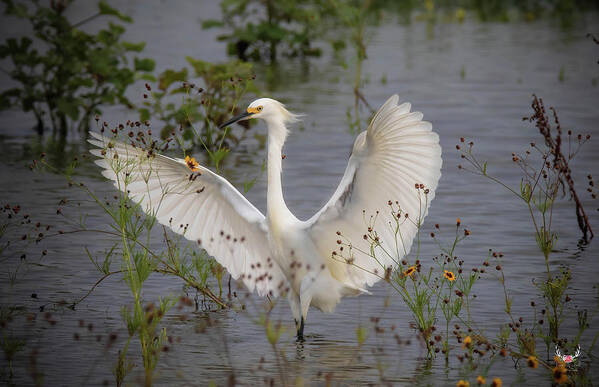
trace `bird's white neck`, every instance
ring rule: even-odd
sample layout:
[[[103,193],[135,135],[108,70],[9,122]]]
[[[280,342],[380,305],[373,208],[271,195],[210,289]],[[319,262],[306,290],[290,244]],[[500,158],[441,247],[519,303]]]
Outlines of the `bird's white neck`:
[[[281,178],[282,166],[282,150],[287,134],[287,130],[282,120],[267,120],[268,134],[267,177],[268,177],[267,194],[267,217],[273,222],[280,224],[286,219],[296,219],[286,205],[283,195]]]

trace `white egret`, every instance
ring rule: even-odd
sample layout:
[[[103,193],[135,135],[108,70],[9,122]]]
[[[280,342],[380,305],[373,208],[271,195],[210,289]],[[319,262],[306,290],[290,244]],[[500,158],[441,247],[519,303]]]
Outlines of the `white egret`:
[[[398,104],[398,96],[394,95],[379,109],[367,129],[357,136],[344,176],[330,200],[312,217],[306,221],[298,220],[285,204],[281,183],[282,150],[288,131],[285,124],[296,120],[296,116],[275,99],[263,98],[253,101],[244,113],[224,123],[221,127],[249,118],[265,120],[268,132],[267,178],[267,210],[265,216],[225,179],[190,159],[176,159],[153,153],[92,133],[91,143],[103,149],[93,149],[92,153],[103,158],[95,162],[105,169],[103,173],[161,223],[197,243],[229,271],[233,278],[240,279],[250,291],[273,297],[286,293],[296,324],[298,340],[302,338],[309,306],[331,313],[342,297],[361,294],[380,279],[408,253],[419,224],[427,212],[441,174],[442,159],[438,136],[418,112],[410,112],[410,103]],[[127,168],[115,168],[115,160],[131,166]],[[395,202],[401,207],[400,213],[389,210]]]

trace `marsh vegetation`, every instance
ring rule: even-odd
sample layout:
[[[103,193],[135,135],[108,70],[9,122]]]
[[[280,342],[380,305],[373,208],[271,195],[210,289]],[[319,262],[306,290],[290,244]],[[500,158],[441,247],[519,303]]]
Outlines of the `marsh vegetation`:
[[[596,5],[585,2],[461,2],[309,1],[234,1],[181,4],[168,11],[156,4],[122,6],[56,1],[47,4],[3,1],[6,39],[0,47],[2,77],[0,157],[3,184],[0,236],[2,291],[0,314],[1,380],[9,385],[101,384],[260,384],[293,385],[325,383],[488,385],[544,383],[587,385],[596,379],[599,299],[597,249],[593,235],[598,219],[596,154],[599,53]],[[400,222],[413,222],[419,230],[411,250],[392,271],[380,270],[381,281],[366,295],[343,301],[334,315],[312,313],[305,343],[297,344],[286,300],[260,298],[249,293],[194,242],[161,226],[122,190],[113,188],[100,174],[86,142],[88,128],[152,152],[193,160],[218,170],[260,208],[264,208],[264,131],[257,125],[220,130],[217,126],[255,97],[272,95],[306,117],[292,132],[284,161],[287,204],[303,219],[313,214],[321,203],[305,201],[305,197],[327,198],[341,176],[354,136],[365,127],[375,108],[394,92],[424,113],[442,139],[444,174],[426,220],[408,216],[393,200],[386,209]],[[343,239],[336,258],[351,265],[352,241]],[[428,188],[417,184],[412,194],[425,203]],[[376,247],[378,230],[365,226],[365,237]],[[124,171],[140,166],[115,161],[113,168]],[[181,26],[175,37],[164,30]]]

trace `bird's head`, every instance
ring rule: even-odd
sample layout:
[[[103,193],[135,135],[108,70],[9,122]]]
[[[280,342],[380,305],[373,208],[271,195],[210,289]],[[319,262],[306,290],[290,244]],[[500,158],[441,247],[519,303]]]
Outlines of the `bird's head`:
[[[265,120],[269,125],[270,123],[277,124],[283,124],[297,121],[298,116],[288,111],[283,104],[273,99],[267,98],[260,98],[250,103],[245,112],[244,112],[220,125],[221,129],[236,122],[253,118],[257,118]]]

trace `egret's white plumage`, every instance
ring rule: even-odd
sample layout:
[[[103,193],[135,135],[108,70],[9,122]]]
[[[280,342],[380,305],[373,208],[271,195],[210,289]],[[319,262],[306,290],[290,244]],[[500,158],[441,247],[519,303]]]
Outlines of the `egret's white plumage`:
[[[266,122],[268,130],[268,160],[267,215],[263,215],[226,180],[200,165],[197,172],[192,172],[184,160],[148,153],[141,149],[92,133],[91,143],[101,148],[90,151],[101,158],[97,162],[104,170],[103,175],[114,181],[117,188],[128,191],[130,196],[159,221],[192,241],[196,241],[237,279],[241,279],[250,291],[256,289],[258,294],[276,296],[286,291],[296,323],[303,321],[297,335],[302,335],[303,323],[310,305],[331,312],[342,296],[359,294],[383,276],[386,268],[395,266],[408,253],[419,224],[427,213],[441,174],[441,149],[437,135],[419,112],[410,112],[410,103],[398,104],[398,96],[394,95],[380,108],[367,129],[357,137],[344,175],[336,191],[323,208],[307,221],[300,221],[291,213],[284,201],[281,184],[282,150],[288,132],[285,124],[296,119],[283,105],[272,99],[262,98],[250,103],[246,113],[228,122],[249,118],[261,118]],[[397,222],[393,217],[388,201],[400,204],[402,221]],[[369,227],[375,230],[379,245],[364,239]],[[427,191],[414,188],[422,183]]]

